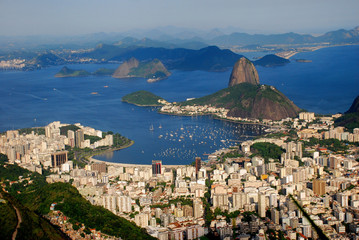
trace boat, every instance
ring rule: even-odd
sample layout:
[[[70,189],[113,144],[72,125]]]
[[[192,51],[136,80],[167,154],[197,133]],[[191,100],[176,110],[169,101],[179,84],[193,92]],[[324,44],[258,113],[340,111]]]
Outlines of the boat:
[[[162,127],[161,123],[159,126],[160,130]]]
[[[153,125],[151,125],[149,129],[151,131],[155,130],[154,129]]]

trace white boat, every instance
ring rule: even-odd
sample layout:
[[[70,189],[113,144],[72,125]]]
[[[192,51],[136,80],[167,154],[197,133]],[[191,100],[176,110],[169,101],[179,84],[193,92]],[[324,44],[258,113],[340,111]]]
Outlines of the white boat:
[[[154,129],[153,125],[151,125],[149,129],[151,131],[155,130]]]

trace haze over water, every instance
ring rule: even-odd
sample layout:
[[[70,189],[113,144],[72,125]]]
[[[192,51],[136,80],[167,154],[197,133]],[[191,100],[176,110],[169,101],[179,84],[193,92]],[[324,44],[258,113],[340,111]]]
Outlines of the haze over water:
[[[249,129],[240,129],[236,124],[215,120],[210,117],[180,117],[157,114],[155,108],[143,108],[121,102],[121,97],[129,93],[140,90],[148,90],[170,101],[182,101],[190,97],[198,97],[213,93],[218,90],[227,87],[230,71],[215,73],[198,71],[190,72],[174,71],[171,77],[165,80],[150,84],[144,79],[116,79],[109,77],[55,78],[54,76],[63,66],[59,66],[31,72],[0,72],[0,109],[2,113],[0,117],[0,131],[36,126],[43,126],[53,121],[60,121],[64,123],[80,123],[100,130],[118,132],[136,142],[133,146],[109,155],[97,156],[98,159],[116,162],[136,163],[149,164],[152,159],[160,159],[165,164],[187,164],[193,161],[195,156],[203,157],[203,153],[210,153],[220,148],[235,144],[235,142],[222,140],[232,140],[245,139],[245,135],[256,135]],[[319,113],[334,113],[347,111],[359,91],[359,55],[359,46],[349,46],[322,49],[314,52],[296,54],[294,58],[312,59],[312,63],[298,63],[293,61],[284,67],[269,68],[257,67],[261,83],[273,85],[284,93],[301,108]],[[68,66],[73,69],[82,69],[93,71],[102,67],[115,68],[119,65],[104,64],[100,65],[90,64]],[[98,91],[98,95],[90,94]],[[153,124],[153,131],[149,130]]]

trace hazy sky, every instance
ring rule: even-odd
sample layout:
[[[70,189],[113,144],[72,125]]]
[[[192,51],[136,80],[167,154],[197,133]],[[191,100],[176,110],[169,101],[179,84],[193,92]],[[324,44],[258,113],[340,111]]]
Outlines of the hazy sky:
[[[149,29],[164,26],[172,26],[201,29],[224,28],[230,26],[252,33],[281,33],[291,31],[301,33],[320,33],[341,28],[350,29],[359,25],[359,0],[0,0],[0,35],[10,36],[15,35],[62,34],[69,35],[99,32],[120,32],[135,29]]]

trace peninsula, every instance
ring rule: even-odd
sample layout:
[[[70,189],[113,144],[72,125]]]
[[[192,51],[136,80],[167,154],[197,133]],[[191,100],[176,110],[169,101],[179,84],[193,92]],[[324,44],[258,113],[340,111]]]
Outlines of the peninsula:
[[[150,92],[141,90],[143,91],[138,91],[124,96],[122,99],[123,102],[125,102],[139,106],[162,106],[166,104],[168,102],[167,101],[160,97]]]
[[[256,122],[261,119],[272,120],[277,121],[282,119],[296,117],[301,110],[282,93],[273,86],[263,85],[259,84],[259,77],[257,71],[252,62],[243,57],[237,61],[232,71],[229,82],[228,87],[210,95],[178,103],[173,103],[163,102],[164,106],[158,111],[161,113],[177,115],[205,115],[207,114],[214,115],[219,118],[233,121],[252,121]],[[139,97],[134,92],[134,101],[144,99],[143,92]]]

